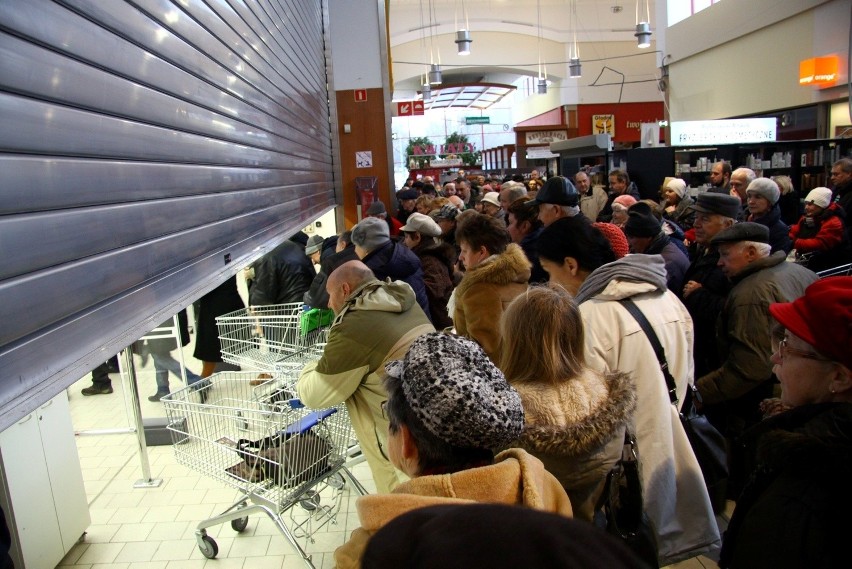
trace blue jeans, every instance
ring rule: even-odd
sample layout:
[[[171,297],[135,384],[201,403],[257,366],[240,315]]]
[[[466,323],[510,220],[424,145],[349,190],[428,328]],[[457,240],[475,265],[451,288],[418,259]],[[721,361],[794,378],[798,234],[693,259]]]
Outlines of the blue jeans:
[[[181,374],[180,363],[172,357],[170,352],[159,352],[152,351],[151,354],[155,369],[157,393],[169,393],[169,372],[173,373],[176,377],[181,378]],[[200,376],[185,368],[187,383],[191,385],[201,380]]]

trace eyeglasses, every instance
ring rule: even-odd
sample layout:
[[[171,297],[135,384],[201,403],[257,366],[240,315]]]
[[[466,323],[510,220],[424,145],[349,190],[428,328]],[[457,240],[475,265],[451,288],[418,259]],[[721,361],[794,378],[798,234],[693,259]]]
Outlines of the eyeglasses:
[[[786,358],[788,354],[807,359],[810,359],[818,361],[832,361],[816,353],[788,347],[788,339],[786,336],[778,342],[774,347],[774,351],[779,353],[779,355],[782,360]]]

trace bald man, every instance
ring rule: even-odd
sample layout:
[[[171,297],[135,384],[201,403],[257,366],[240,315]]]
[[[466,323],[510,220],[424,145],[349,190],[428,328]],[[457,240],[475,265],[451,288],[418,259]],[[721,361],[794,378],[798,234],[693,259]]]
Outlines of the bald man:
[[[411,286],[401,281],[383,282],[376,279],[371,269],[360,261],[348,261],[329,275],[327,286],[329,305],[336,314],[321,360],[306,365],[297,384],[298,395],[304,404],[312,408],[324,408],[345,402],[362,451],[371,469],[378,492],[386,494],[407,478],[395,469],[388,459],[387,441],[388,423],[380,407],[388,399],[381,380],[386,362],[403,358],[411,342],[419,336],[435,330],[418,304]]]

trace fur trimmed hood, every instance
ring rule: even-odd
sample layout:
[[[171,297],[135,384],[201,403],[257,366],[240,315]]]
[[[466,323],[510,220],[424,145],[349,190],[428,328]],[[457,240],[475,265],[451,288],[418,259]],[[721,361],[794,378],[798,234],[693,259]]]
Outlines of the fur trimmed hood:
[[[511,243],[503,253],[491,256],[475,267],[467,270],[463,279],[457,288],[456,293],[457,297],[462,296],[469,289],[480,283],[489,283],[499,285],[505,285],[515,283],[527,283],[531,273],[531,264],[519,245]]]
[[[635,386],[629,374],[620,372],[611,373],[602,378],[592,371],[583,376],[557,386],[542,384],[519,384],[513,385],[521,395],[527,419],[527,424],[519,442],[525,447],[537,452],[570,457],[591,453],[608,443],[631,420],[636,407],[636,397]]]

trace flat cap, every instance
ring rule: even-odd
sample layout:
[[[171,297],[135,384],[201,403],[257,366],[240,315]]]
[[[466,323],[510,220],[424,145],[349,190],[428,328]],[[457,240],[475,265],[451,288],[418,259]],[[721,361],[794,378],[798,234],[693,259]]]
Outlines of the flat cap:
[[[567,178],[560,176],[551,176],[538,191],[535,198],[527,204],[539,204],[543,203],[570,206],[577,206],[579,202],[579,195],[573,183]]]
[[[439,237],[442,233],[440,226],[429,216],[418,212],[414,212],[409,216],[405,225],[400,228],[401,231],[406,232],[417,232],[423,235],[434,237]]]
[[[411,189],[405,189],[407,190],[402,190],[397,193],[397,200],[412,200],[417,199],[418,195],[418,191]]]
[[[742,204],[739,198],[729,195],[707,192],[697,195],[696,203],[689,208],[694,211],[705,213],[716,214],[731,218],[736,219],[741,208]]]
[[[769,229],[765,226],[758,223],[750,222],[737,223],[730,227],[720,232],[711,239],[710,243],[714,245],[721,243],[728,243],[746,241],[765,243],[769,243]]]

